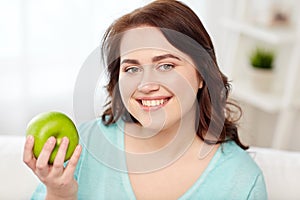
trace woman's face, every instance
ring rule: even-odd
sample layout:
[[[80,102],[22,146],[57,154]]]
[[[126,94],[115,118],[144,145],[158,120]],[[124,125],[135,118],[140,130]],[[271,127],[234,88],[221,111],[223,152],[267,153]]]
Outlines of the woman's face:
[[[122,100],[126,108],[133,117],[144,127],[160,131],[180,124],[182,117],[191,116],[191,120],[195,120],[195,112],[197,107],[196,98],[198,89],[202,87],[202,81],[199,77],[196,69],[191,58],[171,45],[158,29],[149,27],[142,27],[137,29],[132,29],[124,34],[122,38],[120,50],[121,54],[120,61],[119,87]]]

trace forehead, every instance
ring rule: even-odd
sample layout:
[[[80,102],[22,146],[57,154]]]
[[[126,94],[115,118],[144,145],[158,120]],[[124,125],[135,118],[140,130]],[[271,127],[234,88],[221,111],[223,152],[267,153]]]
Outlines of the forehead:
[[[187,55],[179,50],[169,43],[169,42],[158,28],[154,27],[142,26],[144,27],[139,27],[128,30],[122,34],[122,37],[120,45],[120,56],[123,57],[131,54],[134,52],[140,52],[144,51],[145,52],[147,51],[166,52],[179,56],[184,59],[187,60],[191,60],[191,58]]]

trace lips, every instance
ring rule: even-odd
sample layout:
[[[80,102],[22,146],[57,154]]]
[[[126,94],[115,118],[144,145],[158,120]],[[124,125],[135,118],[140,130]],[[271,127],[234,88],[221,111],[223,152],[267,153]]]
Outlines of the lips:
[[[136,99],[143,108],[143,109],[150,110],[148,109],[154,110],[152,109],[157,109],[164,106],[171,98],[172,97],[152,97],[150,98],[140,98]]]

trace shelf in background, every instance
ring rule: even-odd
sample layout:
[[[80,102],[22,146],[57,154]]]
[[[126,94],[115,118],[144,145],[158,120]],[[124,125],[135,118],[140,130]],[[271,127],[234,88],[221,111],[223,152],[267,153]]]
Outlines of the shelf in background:
[[[265,112],[272,113],[277,113],[281,110],[282,106],[282,98],[277,94],[269,92],[270,93],[259,91],[257,91],[251,84],[251,83],[244,81],[245,82],[240,81],[239,82],[235,82],[232,86],[232,94],[231,94],[233,98],[239,101],[241,101],[251,105],[265,111]]]
[[[296,40],[297,36],[297,32],[296,31],[292,29],[276,28],[269,28],[265,27],[257,26],[250,24],[243,23],[236,20],[235,20],[226,19],[221,22],[224,27],[230,30],[242,33],[242,34],[247,35],[260,40],[268,42],[268,43],[277,45],[279,44],[292,43]]]

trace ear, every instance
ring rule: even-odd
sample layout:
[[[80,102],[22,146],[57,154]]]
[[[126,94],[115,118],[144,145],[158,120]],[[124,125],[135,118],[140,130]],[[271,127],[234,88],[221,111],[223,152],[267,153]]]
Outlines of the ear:
[[[199,81],[199,85],[198,89],[201,89],[203,86],[203,80],[201,80]]]
[[[203,86],[203,79],[199,73],[197,73],[197,78],[199,82],[198,89],[201,89]]]

